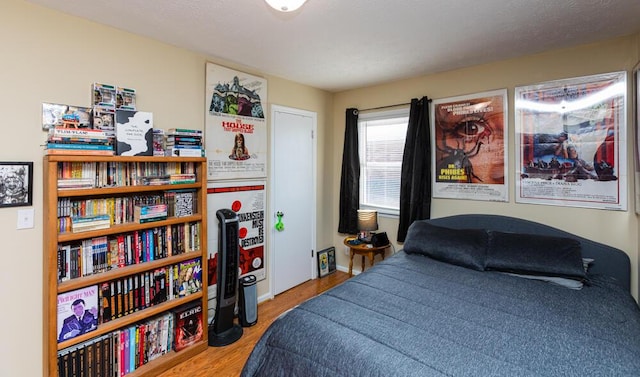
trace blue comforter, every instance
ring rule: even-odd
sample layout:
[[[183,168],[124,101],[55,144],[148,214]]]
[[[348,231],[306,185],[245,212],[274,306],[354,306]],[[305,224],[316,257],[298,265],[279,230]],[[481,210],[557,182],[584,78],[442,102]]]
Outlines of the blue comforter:
[[[603,277],[591,276],[591,285],[577,291],[547,283],[491,272],[481,272],[436,261],[424,256],[400,252],[367,271],[291,310],[273,323],[255,347],[242,372],[242,376],[298,376],[302,377],[323,376],[510,376],[640,376],[640,310],[631,296],[616,284]]]

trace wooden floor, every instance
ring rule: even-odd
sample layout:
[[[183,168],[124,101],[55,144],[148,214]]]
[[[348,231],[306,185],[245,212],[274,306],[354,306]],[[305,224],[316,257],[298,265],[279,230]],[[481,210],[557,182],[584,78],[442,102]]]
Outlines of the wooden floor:
[[[226,377],[235,377],[239,376],[242,368],[252,349],[260,337],[270,324],[283,312],[318,294],[343,282],[349,278],[348,273],[337,271],[330,275],[322,278],[309,281],[278,295],[272,300],[266,301],[258,305],[258,323],[251,327],[243,328],[243,335],[241,339],[230,345],[223,347],[211,347],[193,358],[176,366],[160,375],[160,377],[203,377],[207,376]]]

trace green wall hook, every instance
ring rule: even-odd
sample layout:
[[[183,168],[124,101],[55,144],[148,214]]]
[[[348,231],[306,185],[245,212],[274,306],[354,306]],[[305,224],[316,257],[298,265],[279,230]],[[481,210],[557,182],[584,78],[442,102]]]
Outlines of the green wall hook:
[[[279,210],[276,214],[278,220],[277,221],[275,225],[275,229],[280,232],[284,230],[284,225],[282,222],[282,217],[285,215],[281,212]]]

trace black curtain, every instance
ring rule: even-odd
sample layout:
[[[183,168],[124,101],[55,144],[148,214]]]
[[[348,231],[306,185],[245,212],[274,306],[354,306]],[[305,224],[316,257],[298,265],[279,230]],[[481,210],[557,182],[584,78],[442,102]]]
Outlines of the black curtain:
[[[358,234],[357,211],[359,207],[359,188],[360,170],[358,138],[358,110],[354,108],[350,108],[346,110],[345,130],[342,166],[340,188],[339,217],[338,233],[354,234]]]
[[[431,199],[431,153],[429,107],[430,100],[426,96],[419,99],[412,99],[411,103],[408,128],[405,143],[401,173],[399,216],[397,242],[404,242],[409,227],[414,220],[430,219]]]

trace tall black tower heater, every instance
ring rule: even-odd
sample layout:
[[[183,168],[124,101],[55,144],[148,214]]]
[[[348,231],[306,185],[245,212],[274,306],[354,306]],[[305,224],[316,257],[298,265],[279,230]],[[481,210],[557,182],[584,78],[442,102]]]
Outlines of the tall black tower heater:
[[[234,212],[228,209],[220,209],[216,213],[219,224],[218,258],[217,269],[217,287],[216,308],[213,323],[209,327],[209,345],[216,347],[225,346],[235,342],[242,336],[244,330],[238,325],[234,324],[235,310],[239,280],[238,276],[239,260],[239,239],[238,235],[239,223],[237,216]]]

